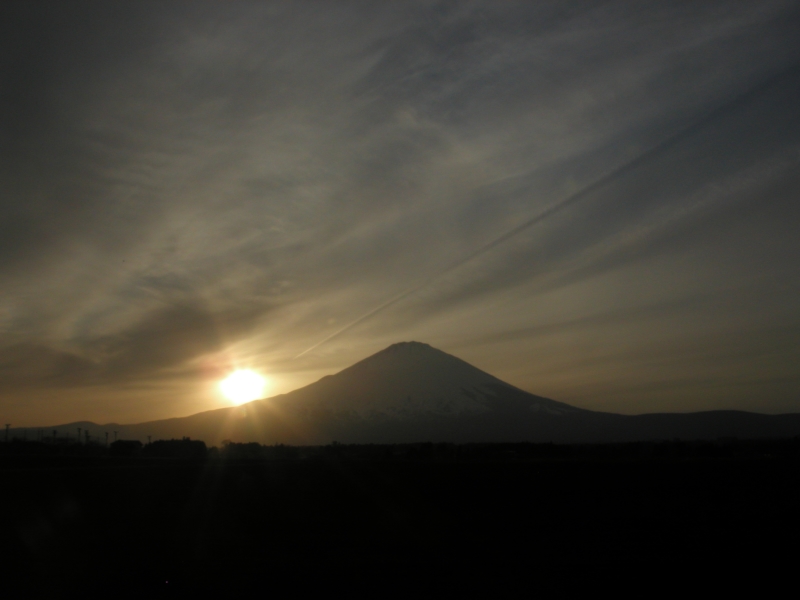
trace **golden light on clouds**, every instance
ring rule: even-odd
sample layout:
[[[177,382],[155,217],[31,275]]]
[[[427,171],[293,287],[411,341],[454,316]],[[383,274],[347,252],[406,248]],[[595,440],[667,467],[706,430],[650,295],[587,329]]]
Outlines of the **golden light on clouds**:
[[[250,370],[236,370],[219,384],[220,389],[225,396],[234,404],[238,405],[258,399],[263,397],[264,390],[266,385],[266,379],[254,371]]]

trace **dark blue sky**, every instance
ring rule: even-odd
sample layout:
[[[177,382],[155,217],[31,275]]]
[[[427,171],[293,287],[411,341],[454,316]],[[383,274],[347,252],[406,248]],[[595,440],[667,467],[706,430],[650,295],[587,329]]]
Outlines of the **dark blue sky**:
[[[631,413],[731,408],[770,412],[800,411],[800,35],[800,10],[796,2],[596,3],[592,2],[252,3],[238,2],[3,2],[0,13],[0,416],[17,425],[39,425],[75,419],[130,422],[187,414],[226,405],[215,384],[232,368],[255,368],[270,378],[270,395],[305,385],[400,340],[423,340],[528,391],[590,409]]]

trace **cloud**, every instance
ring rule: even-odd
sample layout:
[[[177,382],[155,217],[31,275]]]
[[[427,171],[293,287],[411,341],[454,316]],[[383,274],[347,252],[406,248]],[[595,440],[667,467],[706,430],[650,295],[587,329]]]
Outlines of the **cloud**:
[[[800,89],[800,66],[793,66],[720,106],[577,192],[555,202],[525,221],[458,259],[437,273],[385,301],[302,352],[299,357],[332,340],[410,296],[436,283],[449,274],[519,237],[533,235],[530,230],[571,209],[573,214],[566,218],[568,226],[558,227],[559,240],[546,239],[545,244],[535,243],[515,252],[512,259],[504,254],[502,266],[482,277],[467,276],[468,285],[451,288],[444,303],[448,307],[459,301],[466,301],[476,294],[483,295],[558,269],[561,281],[575,282],[576,277],[593,277],[605,270],[618,267],[626,260],[642,260],[644,251],[656,255],[670,250],[664,247],[665,235],[669,236],[676,226],[693,220],[692,215],[716,205],[731,204],[734,196],[753,191],[745,188],[764,187],[775,176],[793,172],[800,157],[800,132],[780,119],[780,126],[760,116],[764,111],[763,104],[788,106]],[[719,135],[749,139],[748,147],[734,150],[726,156],[716,157],[712,168],[704,164],[710,146],[719,146]],[[596,255],[576,273],[563,263],[589,251]],[[759,146],[758,137],[765,138],[772,155]],[[754,165],[742,175],[742,164]],[[741,133],[742,123],[751,131]],[[766,94],[771,96],[766,103],[762,97]],[[625,234],[633,224],[635,231]]]
[[[525,330],[548,316],[547,296],[571,287],[591,296],[620,281],[620,273],[640,273],[654,299],[669,302],[680,288],[687,294],[744,289],[773,272],[765,294],[783,282],[797,282],[791,233],[775,224],[795,215],[787,201],[797,188],[790,172],[800,138],[796,123],[799,10],[789,1],[753,5],[724,3],[644,7],[621,2],[337,4],[143,3],[115,6],[100,2],[13,5],[1,31],[0,226],[0,327],[5,379],[19,388],[47,380],[73,386],[147,379],[179,387],[193,364],[207,354],[226,350],[293,373],[346,365],[417,328],[445,341]],[[360,324],[293,362],[292,358],[355,321]],[[668,286],[647,273],[680,273]],[[577,320],[592,314],[589,300],[574,309]],[[744,255],[762,257],[762,263],[731,266]],[[516,306],[513,317],[494,310],[504,303]],[[461,314],[479,315],[482,323],[459,321]],[[683,267],[689,241],[694,261]]]
[[[198,305],[184,303],[171,305],[146,314],[145,318],[119,331],[101,336],[90,336],[69,350],[44,345],[21,342],[3,348],[0,354],[0,384],[17,388],[21,386],[56,388],[63,386],[107,385],[151,382],[180,376],[188,371],[194,374],[195,368],[190,363],[197,357],[218,354],[251,330],[254,324],[264,313],[259,310],[242,310],[235,312],[211,311]]]

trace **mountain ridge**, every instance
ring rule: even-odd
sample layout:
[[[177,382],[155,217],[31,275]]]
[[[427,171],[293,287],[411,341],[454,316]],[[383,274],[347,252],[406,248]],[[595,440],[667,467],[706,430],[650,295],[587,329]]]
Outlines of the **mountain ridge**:
[[[296,390],[234,407],[224,407],[185,416],[127,425],[113,424],[97,425],[84,421],[44,428],[60,435],[74,435],[79,425],[96,440],[113,427],[121,439],[156,439],[190,437],[215,445],[225,440],[271,444],[318,445],[337,441],[345,443],[480,442],[559,442],[563,443],[637,441],[660,439],[715,439],[721,437],[782,437],[800,435],[800,414],[768,415],[738,411],[706,411],[695,413],[657,413],[632,416],[586,410],[526,392],[454,356],[420,342],[398,342],[339,371]]]
[[[499,409],[499,396],[513,394],[520,410],[533,407],[558,414],[584,410],[553,400],[535,395],[515,387],[454,356],[420,342],[401,342],[392,345],[332,375],[324,377],[316,382],[275,398],[275,402],[308,402],[320,407],[323,403],[336,404],[339,409],[352,411],[363,417],[380,414],[397,416],[415,414],[480,414]]]

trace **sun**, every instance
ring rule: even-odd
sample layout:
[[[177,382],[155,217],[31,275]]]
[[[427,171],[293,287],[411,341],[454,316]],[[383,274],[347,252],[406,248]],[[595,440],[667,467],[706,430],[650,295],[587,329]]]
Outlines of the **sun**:
[[[239,405],[257,399],[262,398],[265,385],[265,378],[251,370],[236,370],[225,379],[220,382],[219,386],[223,394],[233,403]]]

